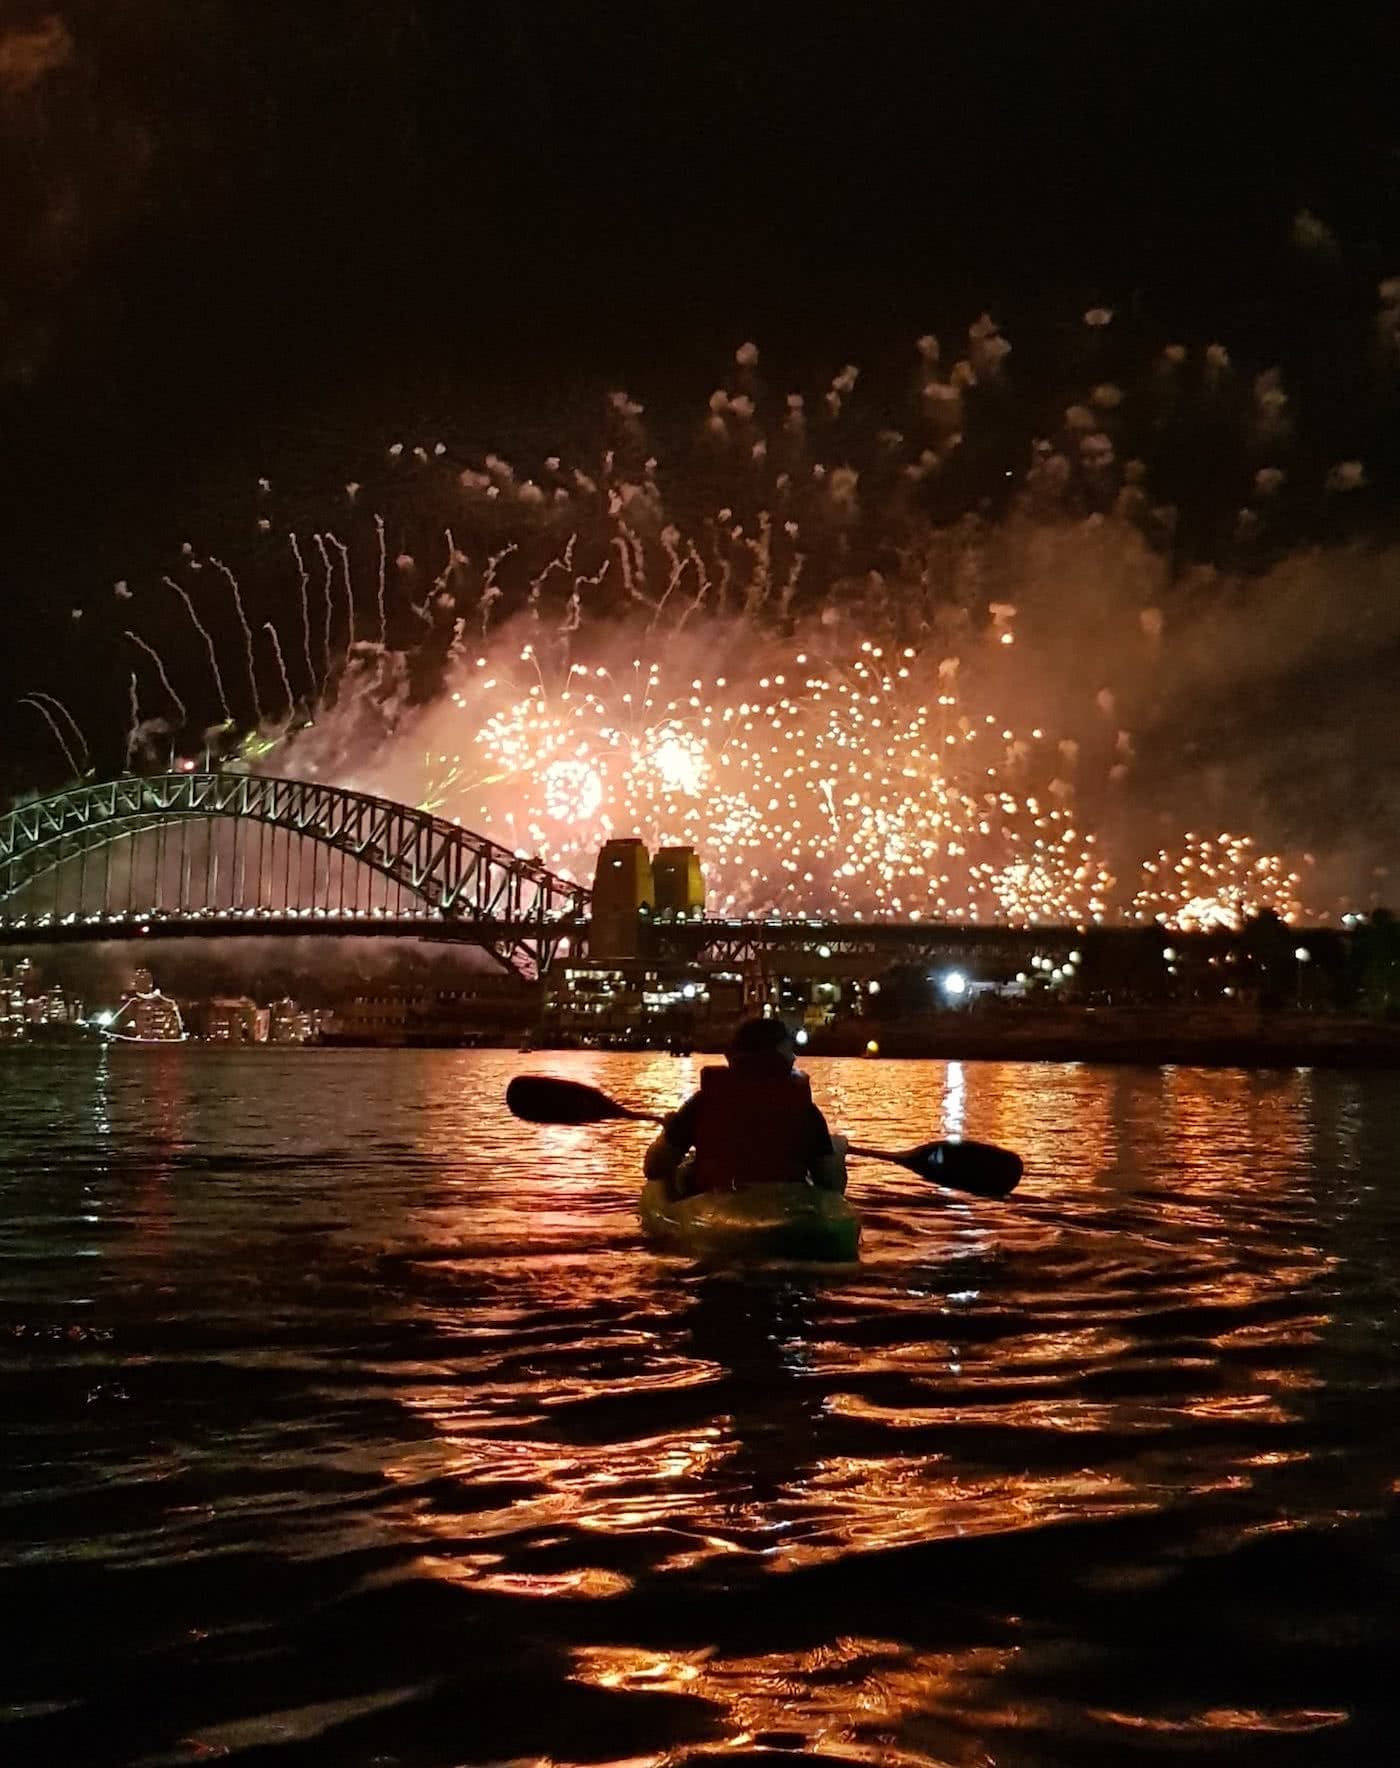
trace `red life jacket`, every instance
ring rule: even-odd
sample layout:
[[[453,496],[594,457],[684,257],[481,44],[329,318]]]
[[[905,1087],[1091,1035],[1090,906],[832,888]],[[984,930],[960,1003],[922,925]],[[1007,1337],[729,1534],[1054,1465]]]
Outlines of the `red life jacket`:
[[[693,1183],[696,1190],[724,1190],[768,1182],[802,1182],[807,1178],[811,1143],[811,1093],[808,1078],[777,1060],[757,1059],[729,1067],[707,1067],[702,1072],[695,1126],[695,1163]]]

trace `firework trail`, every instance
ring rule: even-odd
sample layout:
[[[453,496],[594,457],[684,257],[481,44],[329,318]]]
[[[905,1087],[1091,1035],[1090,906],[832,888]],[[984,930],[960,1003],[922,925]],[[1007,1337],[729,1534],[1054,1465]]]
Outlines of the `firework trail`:
[[[91,751],[83,731],[72,714],[62,700],[50,693],[35,690],[30,697],[37,700],[46,702],[58,711],[75,735],[82,747],[85,767],[91,765]]]
[[[630,598],[634,592],[631,557],[627,543],[624,537],[620,535],[613,538],[612,544],[616,548],[620,563],[624,590]]]
[[[129,705],[131,721],[126,740],[125,759],[128,771],[138,742],[142,740],[142,724],[139,704],[137,675],[133,670],[129,678]]]
[[[378,630],[378,641],[382,649],[386,644],[387,627],[386,620],[386,569],[387,561],[384,517],[376,513],[374,519],[378,548],[377,596]]]
[[[16,703],[31,706],[45,719],[61,748],[73,772],[74,779],[81,778],[82,770],[72,752],[63,732],[40,699],[34,695],[26,695]]]
[[[151,657],[155,665],[161,682],[174,705],[178,710],[182,724],[188,721],[188,713],[185,705],[171,683],[162,660],[156,650],[146,641],[136,633],[128,629],[124,633],[128,639]]]
[[[322,591],[324,606],[323,648],[324,656],[323,691],[330,678],[332,666],[331,648],[332,642],[333,613],[332,590],[333,568],[322,534],[317,533],[312,537],[319,553],[323,569]]]
[[[503,594],[496,580],[497,570],[506,558],[518,551],[518,544],[512,541],[503,549],[488,558],[479,604],[483,638],[488,631],[492,606]]]
[[[167,575],[162,577],[162,582],[181,598],[196,630],[204,640],[225,721],[231,725],[233,719],[213,640],[208,630],[199,619],[190,596],[180,584]]]
[[[308,693],[314,697],[324,690],[324,683],[318,679],[312,658],[309,604],[309,576],[305,566],[296,534],[291,532],[288,537],[298,574],[302,624],[303,646],[309,686]]]
[[[348,661],[356,642],[353,588],[349,560],[349,548],[328,530],[326,536],[339,555],[347,614],[347,641],[344,657]]]
[[[238,582],[233,572],[218,559],[211,556],[210,562],[229,584],[238,618],[243,632],[248,673],[256,723],[262,724],[264,717],[257,684],[252,632],[247,619]]]
[[[433,581],[433,594],[425,594],[422,604],[409,601],[411,609],[427,627],[432,628],[434,598],[441,607],[455,607],[451,586],[456,571],[468,563],[467,557],[457,547],[451,527],[444,529],[447,557],[442,573]]]
[[[278,633],[273,623],[269,621],[264,623],[264,629],[270,637],[287,703],[288,715],[292,714],[295,704],[295,699],[283,655]]]

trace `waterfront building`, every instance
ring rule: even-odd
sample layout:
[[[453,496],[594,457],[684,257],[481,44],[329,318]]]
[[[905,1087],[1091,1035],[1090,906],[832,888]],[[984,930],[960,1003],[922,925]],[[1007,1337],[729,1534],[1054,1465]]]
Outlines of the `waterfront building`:
[[[322,1041],[334,1044],[443,1047],[519,1041],[539,1023],[541,987],[514,973],[482,971],[450,989],[383,984],[337,1007],[332,1014],[316,1015],[316,1027]]]
[[[313,1016],[301,1008],[295,1000],[288,996],[270,1003],[267,1012],[267,1028],[266,1041],[275,1044],[304,1044],[313,1037]]]
[[[10,972],[0,966],[0,1041],[21,1041],[37,1033],[63,1032],[80,1027],[83,1021],[83,1002],[57,985],[42,991],[38,972],[31,960],[21,958]]]
[[[204,1012],[204,1037],[209,1043],[232,1044],[266,1043],[270,1017],[266,1009],[259,1009],[249,996],[212,998],[206,1005]]]

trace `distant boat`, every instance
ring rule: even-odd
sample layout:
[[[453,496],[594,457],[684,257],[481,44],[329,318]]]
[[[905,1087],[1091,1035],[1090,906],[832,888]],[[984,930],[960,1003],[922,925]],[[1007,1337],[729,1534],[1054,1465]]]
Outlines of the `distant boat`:
[[[177,1003],[153,986],[148,990],[131,990],[123,997],[121,1005],[104,1023],[99,1018],[97,1027],[105,1040],[135,1044],[164,1044],[185,1041],[188,1036]]]

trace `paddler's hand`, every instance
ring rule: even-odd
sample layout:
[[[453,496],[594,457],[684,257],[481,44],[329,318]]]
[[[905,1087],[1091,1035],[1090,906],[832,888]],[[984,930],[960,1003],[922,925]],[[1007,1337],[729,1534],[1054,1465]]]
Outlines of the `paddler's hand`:
[[[832,1152],[814,1163],[812,1170],[812,1179],[819,1189],[844,1193],[848,1180],[845,1163],[849,1142],[848,1138],[838,1133],[832,1133],[830,1139]]]
[[[644,1177],[649,1180],[659,1180],[671,1186],[684,1157],[684,1150],[677,1148],[668,1140],[664,1129],[654,1140],[647,1150],[643,1164]]]

